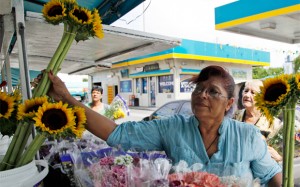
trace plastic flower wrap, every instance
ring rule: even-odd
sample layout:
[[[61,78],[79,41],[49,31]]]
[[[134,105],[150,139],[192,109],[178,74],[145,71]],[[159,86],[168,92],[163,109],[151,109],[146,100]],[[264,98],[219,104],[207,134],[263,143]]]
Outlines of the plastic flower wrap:
[[[181,161],[171,168],[173,173],[168,176],[169,182],[169,187],[183,187],[187,186],[196,187],[226,187],[247,187],[260,186],[259,179],[252,180],[252,177],[242,176],[244,177],[239,177],[232,175],[231,170],[229,167],[224,170],[219,170],[221,169],[216,166],[215,165],[213,170],[206,171],[202,164],[198,163],[193,164],[192,166],[188,166],[188,165],[185,161]],[[219,173],[215,172],[213,171],[219,171]],[[222,173],[220,176],[220,171]],[[216,174],[214,173],[218,173],[218,175]]]
[[[110,105],[105,111],[104,115],[108,118],[112,120],[116,120],[122,118],[123,118],[129,115],[129,110],[127,105],[125,101],[120,95],[116,95],[116,97],[115,97]]]
[[[102,187],[111,186],[117,187],[122,186],[138,187],[149,186],[157,187],[162,186],[168,186],[168,182],[167,178],[171,165],[170,160],[166,158],[166,155],[155,152],[145,152],[141,153],[130,151],[126,152],[119,149],[109,147],[92,152],[81,152],[81,154],[76,156],[74,154],[72,157],[76,157],[74,165],[75,166],[74,171],[75,177],[79,182],[83,186],[89,187],[98,186]]]

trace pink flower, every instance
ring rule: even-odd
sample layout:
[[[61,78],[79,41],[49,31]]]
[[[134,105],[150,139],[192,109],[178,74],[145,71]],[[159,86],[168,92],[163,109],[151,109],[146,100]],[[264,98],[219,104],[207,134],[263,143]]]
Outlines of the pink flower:
[[[180,187],[187,187],[185,186],[192,187],[224,187],[226,186],[222,184],[218,176],[216,175],[205,172],[187,172],[189,173],[171,174],[168,177],[170,186],[175,187],[175,186]]]
[[[101,158],[100,161],[100,165],[113,165],[114,163],[114,157],[110,156],[106,156],[108,157]]]

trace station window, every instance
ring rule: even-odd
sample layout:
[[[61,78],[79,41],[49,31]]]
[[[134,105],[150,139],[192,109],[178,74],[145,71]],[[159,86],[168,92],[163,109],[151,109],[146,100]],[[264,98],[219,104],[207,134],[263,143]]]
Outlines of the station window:
[[[174,91],[174,84],[173,75],[165,75],[163,76],[159,76],[158,79],[159,89],[159,93],[173,93]]]
[[[142,78],[142,93],[147,93],[147,78]]]

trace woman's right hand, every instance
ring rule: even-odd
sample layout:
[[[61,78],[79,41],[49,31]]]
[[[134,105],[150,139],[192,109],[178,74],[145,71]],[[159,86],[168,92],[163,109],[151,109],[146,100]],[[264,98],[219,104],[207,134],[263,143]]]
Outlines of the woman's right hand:
[[[269,146],[268,145],[268,150],[271,156],[274,160],[278,162],[282,161],[282,157],[273,147]]]
[[[48,74],[48,76],[51,82],[52,82],[51,87],[48,93],[48,95],[54,99],[55,101],[59,101],[68,102],[69,98],[72,98],[71,94],[69,92],[64,83],[58,76],[54,75],[53,74],[51,70]]]

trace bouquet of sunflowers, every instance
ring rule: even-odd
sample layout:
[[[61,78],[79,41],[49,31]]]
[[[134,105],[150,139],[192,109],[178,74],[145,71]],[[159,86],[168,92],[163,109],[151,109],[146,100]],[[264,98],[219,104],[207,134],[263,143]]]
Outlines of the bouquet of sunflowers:
[[[0,92],[0,123],[3,124],[3,121],[10,122],[11,126],[9,131],[13,131],[16,127],[13,138],[5,155],[0,164],[0,171],[11,169],[17,167],[22,166],[32,161],[35,155],[45,140],[49,137],[59,138],[62,137],[73,137],[71,136],[81,137],[86,121],[85,113],[83,108],[75,107],[70,106],[61,102],[55,102],[46,96],[50,87],[50,82],[47,73],[51,71],[56,76],[74,40],[78,42],[86,40],[92,37],[103,38],[103,33],[101,21],[97,8],[91,11],[81,6],[74,0],[51,0],[45,4],[42,12],[46,22],[55,25],[64,24],[64,31],[61,40],[42,77],[37,86],[33,91],[33,98],[23,101],[16,99],[16,96]],[[26,145],[32,130],[35,124],[36,135],[27,148]]]
[[[84,130],[85,130],[84,126],[86,122],[85,112],[83,108],[70,106],[61,102],[55,102],[46,96],[38,97],[26,100],[22,103],[15,94],[7,94],[3,92],[0,92],[0,100],[1,106],[7,106],[2,108],[1,109],[0,121],[9,121],[12,125],[16,127],[12,140],[0,165],[0,171],[8,170],[25,165],[32,161],[45,140],[48,138],[81,137]],[[27,143],[31,136],[33,126],[35,126],[36,134],[32,141],[31,140],[27,147]],[[0,125],[4,125],[2,122]]]
[[[113,100],[111,104],[106,108],[104,115],[105,116],[110,119],[112,120],[116,120],[122,118],[123,118],[129,115],[129,110],[126,104],[126,102],[120,95],[116,95],[116,96]]]
[[[270,122],[272,125],[273,118],[278,116],[282,111],[283,115],[283,122],[284,124],[282,132],[283,146],[283,186],[294,186],[294,173],[293,169],[294,165],[295,141],[299,135],[295,130],[296,125],[295,123],[296,119],[295,116],[297,103],[300,98],[300,73],[298,72],[300,67],[300,55],[294,61],[294,74],[285,74],[275,77],[267,79],[263,82],[263,86],[261,88],[261,92],[255,96],[256,104],[257,106]]]

